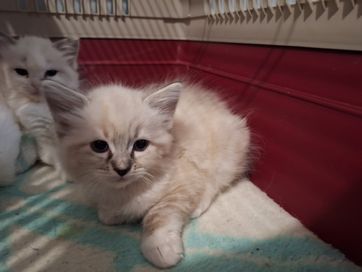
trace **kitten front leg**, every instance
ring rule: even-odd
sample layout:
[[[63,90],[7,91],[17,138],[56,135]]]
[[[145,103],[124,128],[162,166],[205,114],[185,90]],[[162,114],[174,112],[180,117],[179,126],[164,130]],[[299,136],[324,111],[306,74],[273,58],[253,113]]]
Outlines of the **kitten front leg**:
[[[60,166],[57,165],[59,164],[57,156],[57,152],[55,148],[55,143],[51,143],[48,139],[44,139],[45,137],[38,136],[35,140],[36,140],[38,148],[38,152],[39,158],[42,162],[48,165],[53,166],[56,168]]]
[[[161,226],[154,227],[150,225],[145,224],[141,244],[141,249],[142,253],[146,259],[154,265],[161,268],[165,268],[173,266],[177,264],[183,257],[184,251],[182,237],[182,231],[184,223],[177,218],[171,218],[169,223]],[[156,217],[154,220],[157,221]],[[151,229],[156,228],[153,230]]]
[[[16,167],[16,163],[20,150],[21,132],[18,126],[10,109],[5,106],[0,104],[0,186],[9,185],[15,181]]]
[[[39,159],[46,164],[54,166],[57,164],[56,139],[54,128],[54,123],[46,104],[42,103],[29,103],[22,106],[16,110],[16,114],[22,127],[31,135],[33,136],[36,141]]]
[[[160,268],[167,268],[175,265],[183,258],[184,250],[182,238],[182,234],[185,224],[189,221],[190,215],[195,205],[194,199],[185,197],[181,198],[176,195],[169,194],[166,199],[164,199],[150,209],[144,218],[143,223],[143,233],[141,243],[141,251],[145,258],[154,265]]]
[[[55,148],[56,144],[55,140],[47,137],[38,136],[35,139],[37,143],[38,150],[38,154],[40,161],[54,168],[55,172],[61,181],[71,181],[64,169],[60,161],[57,149]]]

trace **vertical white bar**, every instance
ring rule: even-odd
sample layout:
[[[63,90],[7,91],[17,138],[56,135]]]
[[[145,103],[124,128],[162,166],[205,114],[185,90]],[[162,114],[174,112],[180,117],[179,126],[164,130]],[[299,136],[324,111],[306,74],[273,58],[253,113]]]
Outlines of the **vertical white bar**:
[[[219,13],[222,15],[226,14],[225,13],[225,7],[224,0],[218,0]]]
[[[277,7],[277,1],[279,0],[268,0],[268,3],[269,7],[273,8],[276,7]]]
[[[28,5],[27,4],[27,0],[19,0],[17,1],[18,5],[18,9],[23,10],[27,10]]]
[[[253,0],[253,7],[256,9],[260,9],[261,7],[261,0]]]
[[[93,15],[97,15],[98,13],[99,8],[98,5],[98,1],[96,0],[90,0],[90,13]]]
[[[36,0],[36,10],[40,12],[45,12],[49,9],[47,9],[47,5],[46,1],[48,0]]]
[[[204,14],[208,16],[209,14],[210,16],[210,9],[209,0],[204,0]]]
[[[65,13],[65,4],[64,0],[56,0],[56,9],[57,13]]]
[[[242,9],[242,11],[247,12],[249,8],[249,0],[240,0],[240,5]]]
[[[114,15],[115,14],[114,10],[115,12],[114,4],[113,0],[106,0],[106,14],[110,16]]]
[[[129,1],[127,0],[122,0],[122,14],[126,16],[128,16],[130,13]]]
[[[210,6],[210,14],[213,16],[215,16],[217,12],[216,0],[210,0],[209,4]]]
[[[83,13],[82,12],[82,9],[81,0],[73,0],[73,7],[74,13],[79,14]]]
[[[235,0],[228,0],[228,8],[229,12],[234,13],[236,10],[236,5]]]

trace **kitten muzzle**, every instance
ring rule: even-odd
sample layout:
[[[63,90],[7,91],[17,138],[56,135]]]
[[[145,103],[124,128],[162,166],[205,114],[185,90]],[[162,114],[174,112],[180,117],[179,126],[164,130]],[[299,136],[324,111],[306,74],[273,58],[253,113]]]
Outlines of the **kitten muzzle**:
[[[39,96],[40,94],[40,87],[38,85],[32,84],[31,85],[29,89],[28,87],[28,91],[30,95],[32,95]]]
[[[116,164],[112,162],[112,167],[115,172],[120,176],[122,177],[126,175],[131,169],[132,167],[132,163],[129,161],[126,167],[120,167],[116,165]]]
[[[120,169],[114,168],[114,169],[117,173],[118,175],[122,177],[124,176],[130,171],[131,167],[130,165],[128,168],[124,169]]]

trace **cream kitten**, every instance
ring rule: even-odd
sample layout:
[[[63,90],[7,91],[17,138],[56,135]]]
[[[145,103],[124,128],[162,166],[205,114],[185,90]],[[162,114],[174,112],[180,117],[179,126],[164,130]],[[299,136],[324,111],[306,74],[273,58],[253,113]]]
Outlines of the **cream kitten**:
[[[39,157],[43,162],[59,168],[59,162],[56,150],[56,140],[53,121],[46,103],[40,91],[41,82],[45,79],[52,79],[63,83],[72,88],[78,88],[77,58],[78,48],[78,42],[70,39],[63,39],[53,43],[47,39],[31,36],[26,36],[16,40],[4,34],[0,34],[0,59],[2,67],[3,86],[0,86],[7,103],[14,113],[18,121],[24,130],[35,137],[38,148]]]
[[[185,224],[193,217],[201,215],[210,205],[217,195],[246,171],[249,146],[249,130],[244,119],[232,114],[216,95],[197,86],[184,86],[179,83],[174,83],[162,88],[154,87],[136,90],[119,85],[109,85],[92,89],[86,96],[50,80],[44,82],[44,92],[55,121],[60,143],[64,165],[74,180],[84,188],[85,192],[96,205],[100,221],[110,225],[128,222],[143,218],[143,231],[141,249],[147,260],[158,267],[165,268],[177,264],[183,256],[182,232]]]

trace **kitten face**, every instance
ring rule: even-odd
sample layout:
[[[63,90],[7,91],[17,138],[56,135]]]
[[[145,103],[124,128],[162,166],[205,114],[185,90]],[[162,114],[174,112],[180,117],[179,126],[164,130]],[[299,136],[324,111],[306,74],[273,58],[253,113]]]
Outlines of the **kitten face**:
[[[51,79],[64,83],[73,88],[78,88],[78,80],[76,59],[78,50],[78,42],[71,40],[62,40],[52,43],[50,40],[38,37],[28,36],[15,40],[1,33],[0,38],[0,59],[5,65],[4,69],[6,74],[9,91],[36,101],[40,96],[39,90],[42,80],[47,79]]]
[[[64,89],[65,88],[46,83],[45,95],[57,125],[57,129],[63,151],[63,155],[66,166],[72,177],[77,181],[121,188],[136,182],[152,182],[154,176],[160,174],[168,163],[168,155],[172,148],[172,138],[170,131],[172,124],[172,120],[180,90],[180,84],[165,88],[149,95],[141,91],[131,90],[121,86],[105,86],[91,90],[87,97]]]

